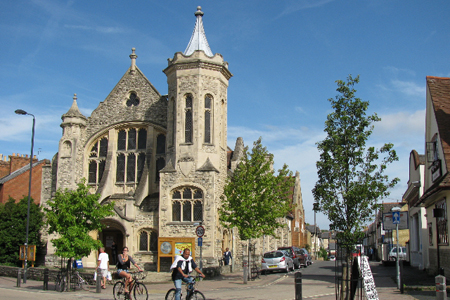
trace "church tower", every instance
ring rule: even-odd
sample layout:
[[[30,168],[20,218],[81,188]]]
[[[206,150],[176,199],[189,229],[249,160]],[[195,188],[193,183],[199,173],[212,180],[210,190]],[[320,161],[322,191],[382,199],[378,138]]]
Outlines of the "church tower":
[[[177,52],[172,59],[168,59],[168,66],[164,71],[167,77],[168,87],[168,102],[166,167],[161,171],[160,194],[160,236],[173,237],[185,236],[190,237],[196,237],[193,230],[195,223],[201,223],[206,229],[204,238],[203,251],[203,258],[221,257],[221,249],[220,245],[222,237],[218,230],[219,226],[217,211],[227,173],[227,94],[228,82],[232,75],[228,69],[228,64],[220,54],[213,54],[206,39],[202,18],[204,14],[199,6],[195,12],[196,20],[195,27],[189,43],[184,53]]]
[[[82,144],[87,122],[87,118],[80,112],[77,103],[77,95],[74,94],[72,105],[68,112],[61,116],[62,121],[61,126],[64,131],[59,143],[57,180],[56,189],[63,188],[76,189],[76,185],[82,176],[82,170],[80,164],[77,164],[77,157],[83,146]]]

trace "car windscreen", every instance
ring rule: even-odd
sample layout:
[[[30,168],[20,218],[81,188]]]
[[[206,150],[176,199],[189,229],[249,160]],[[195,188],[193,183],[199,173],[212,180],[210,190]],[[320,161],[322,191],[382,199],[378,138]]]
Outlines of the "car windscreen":
[[[264,258],[278,258],[283,256],[283,253],[281,252],[269,252],[264,254]]]

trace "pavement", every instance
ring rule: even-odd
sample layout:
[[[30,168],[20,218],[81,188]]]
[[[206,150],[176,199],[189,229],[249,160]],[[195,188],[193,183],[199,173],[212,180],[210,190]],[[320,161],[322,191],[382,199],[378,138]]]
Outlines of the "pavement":
[[[290,290],[294,291],[294,274],[261,276],[261,278],[253,281],[249,280],[245,285],[243,281],[242,272],[235,272],[200,282],[198,287],[205,295],[207,299],[243,299],[240,295],[249,295],[245,299],[294,299],[289,297],[278,298],[272,294],[261,295],[261,291],[273,285],[285,285]],[[429,276],[425,272],[409,266],[404,268],[405,295],[400,293],[395,282],[395,266],[384,266],[378,262],[370,262],[371,268],[374,277],[379,299],[390,300],[412,300],[416,299],[421,300],[436,299],[436,294],[434,290],[434,276]],[[16,287],[17,279],[9,277],[0,277],[0,299],[11,298],[6,295],[15,295],[14,298],[23,299],[45,298],[46,300],[61,299],[113,299],[113,284],[108,284],[106,288],[97,294],[94,286],[91,291],[78,290],[70,292],[59,293],[54,290],[54,282],[49,282],[49,291],[43,291],[43,281],[27,280],[27,284],[21,283],[21,287]],[[336,300],[335,291],[334,276],[312,276],[304,275],[302,282],[302,299]],[[164,299],[165,293],[174,286],[170,278],[170,273],[163,273],[149,272],[145,280],[149,295],[149,299]],[[220,297],[224,291],[233,291],[235,296]],[[252,292],[255,297],[251,298]]]

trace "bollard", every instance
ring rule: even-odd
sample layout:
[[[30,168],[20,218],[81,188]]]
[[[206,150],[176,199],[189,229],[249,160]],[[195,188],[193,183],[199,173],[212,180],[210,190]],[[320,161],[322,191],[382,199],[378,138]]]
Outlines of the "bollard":
[[[405,261],[401,260],[399,261],[400,277],[400,290],[401,294],[404,294],[403,276],[403,262]]]
[[[300,272],[296,272],[295,275],[295,300],[302,300],[302,273]]]
[[[446,280],[445,276],[439,275],[435,277],[436,291],[436,299],[439,300],[445,300],[447,299],[446,284]]]
[[[15,286],[20,287],[21,287],[21,269],[18,269],[17,280],[17,285]]]
[[[97,273],[96,280],[96,293],[101,293],[101,287],[102,277],[102,273],[100,268],[98,268],[96,272]]]
[[[49,270],[50,269],[46,268],[44,270],[44,277],[43,286],[43,290],[48,290],[49,273]]]
[[[243,283],[246,284],[247,284],[248,276],[248,263],[245,259],[243,262]]]

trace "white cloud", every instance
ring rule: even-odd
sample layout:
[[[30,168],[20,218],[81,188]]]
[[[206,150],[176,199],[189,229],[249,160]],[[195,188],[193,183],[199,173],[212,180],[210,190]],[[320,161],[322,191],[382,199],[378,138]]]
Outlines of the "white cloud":
[[[396,91],[397,91],[406,95],[423,99],[425,97],[425,93],[426,89],[424,85],[419,85],[414,82],[410,81],[392,80],[391,82],[392,88]]]
[[[330,2],[332,2],[335,0],[293,0],[295,1],[290,1],[290,2],[287,6],[276,18],[277,19],[285,15],[287,15],[301,10],[313,8],[322,6]]]

